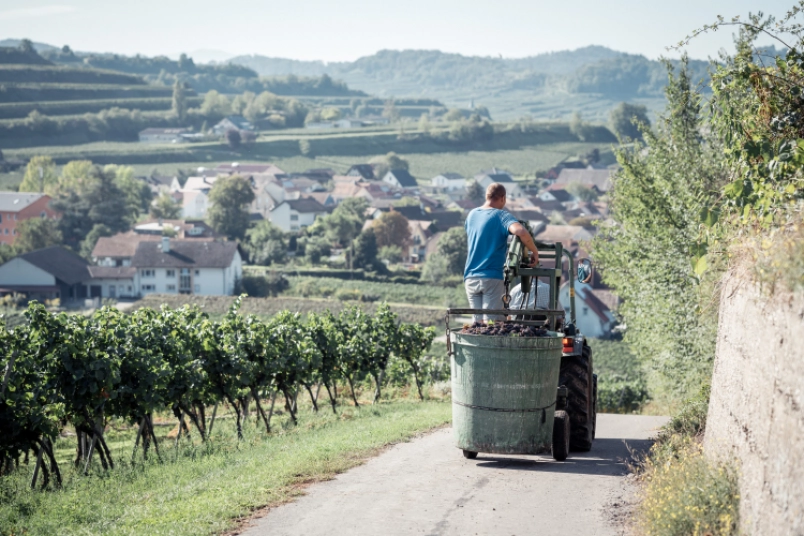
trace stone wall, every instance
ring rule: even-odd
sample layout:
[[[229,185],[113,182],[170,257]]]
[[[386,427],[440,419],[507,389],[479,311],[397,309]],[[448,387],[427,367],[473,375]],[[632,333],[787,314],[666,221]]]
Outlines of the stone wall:
[[[804,295],[777,292],[774,296],[763,295],[757,286],[732,273],[725,280],[721,301],[716,359],[704,446],[708,456],[735,459],[740,470],[741,522],[744,532],[757,535],[804,535]]]

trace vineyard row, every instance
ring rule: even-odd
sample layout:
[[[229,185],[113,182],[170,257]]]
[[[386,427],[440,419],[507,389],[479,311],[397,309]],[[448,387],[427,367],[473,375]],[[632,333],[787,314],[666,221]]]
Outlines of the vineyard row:
[[[323,385],[335,412],[338,380],[348,383],[355,406],[358,402],[354,388],[356,380],[372,377],[375,387],[375,401],[380,398],[383,379],[391,359],[409,366],[422,398],[422,377],[427,364],[424,353],[434,340],[435,329],[399,322],[396,314],[383,304],[371,316],[356,307],[341,311],[337,316],[328,311],[309,315],[304,322],[299,314],[283,311],[267,322],[255,316],[238,314],[240,297],[220,321],[212,320],[197,307],[140,309],[129,315],[105,306],[90,316],[48,312],[41,303],[31,303],[25,314],[27,322],[11,331],[0,325],[0,342],[6,351],[0,360],[2,379],[0,393],[0,474],[8,474],[25,454],[33,452],[37,459],[31,486],[37,485],[41,468],[43,489],[53,474],[58,485],[62,476],[53,452],[54,439],[68,422],[75,428],[78,444],[75,464],[87,472],[94,454],[105,469],[115,467],[103,433],[107,419],[116,418],[139,424],[134,449],[141,447],[146,458],[151,445],[159,457],[159,447],[153,428],[153,412],[169,410],[179,419],[181,435],[186,417],[204,442],[210,435],[219,402],[234,408],[238,438],[242,438],[242,418],[252,400],[268,433],[277,395],[281,395],[293,423],[298,422],[296,399],[306,390],[316,412],[319,408],[312,388]],[[210,420],[205,416],[208,407],[214,407]],[[265,409],[260,401],[271,400]]]

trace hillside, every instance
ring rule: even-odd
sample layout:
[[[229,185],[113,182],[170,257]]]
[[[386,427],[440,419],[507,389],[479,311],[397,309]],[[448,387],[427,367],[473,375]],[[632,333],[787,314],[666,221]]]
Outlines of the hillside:
[[[566,118],[575,111],[581,111],[590,119],[604,121],[610,108],[622,101],[642,102],[654,111],[662,107],[664,100],[662,91],[666,81],[666,71],[662,63],[642,56],[625,54],[600,46],[591,46],[571,51],[562,51],[515,59],[484,57],[473,57],[428,50],[380,51],[352,62],[325,63],[316,61],[307,62],[254,55],[231,58],[228,63],[245,66],[262,75],[281,75],[294,74],[317,75],[327,74],[346,83],[350,87],[383,97],[426,96],[440,99],[450,106],[468,107],[472,102],[488,107],[494,119],[514,119],[526,114],[538,118]],[[694,60],[689,63],[696,80],[707,77],[707,62]]]

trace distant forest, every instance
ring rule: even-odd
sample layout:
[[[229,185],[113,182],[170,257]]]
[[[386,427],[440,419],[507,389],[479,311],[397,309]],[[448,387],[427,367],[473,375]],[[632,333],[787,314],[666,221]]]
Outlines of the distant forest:
[[[352,62],[326,63],[315,61],[300,61],[254,55],[234,57],[227,62],[231,65],[243,65],[265,76],[293,74],[312,76],[326,74],[369,92],[375,92],[375,86],[382,85],[387,93],[400,95],[404,93],[394,87],[407,88],[415,85],[424,93],[452,88],[464,90],[471,88],[480,93],[490,89],[503,90],[565,91],[569,93],[592,93],[623,100],[632,98],[661,96],[667,77],[666,70],[660,61],[650,60],[640,55],[625,54],[600,46],[590,46],[572,51],[564,51],[517,59],[465,56],[434,51],[405,50],[401,51],[384,50]],[[708,61],[690,60],[690,68],[695,80],[708,78]]]

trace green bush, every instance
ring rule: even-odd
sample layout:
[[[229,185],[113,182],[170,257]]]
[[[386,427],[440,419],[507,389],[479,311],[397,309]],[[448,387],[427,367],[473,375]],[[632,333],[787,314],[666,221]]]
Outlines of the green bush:
[[[335,292],[334,297],[341,301],[362,301],[364,295],[359,291],[355,289],[340,289]]]

